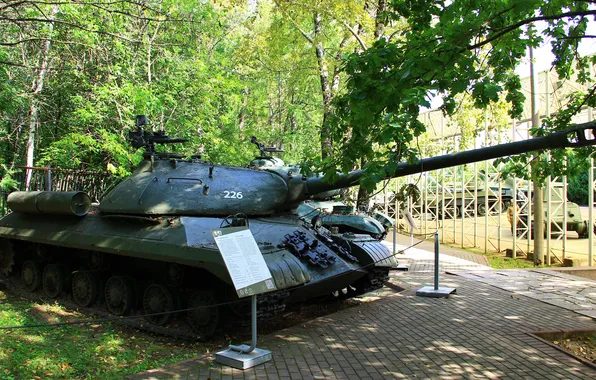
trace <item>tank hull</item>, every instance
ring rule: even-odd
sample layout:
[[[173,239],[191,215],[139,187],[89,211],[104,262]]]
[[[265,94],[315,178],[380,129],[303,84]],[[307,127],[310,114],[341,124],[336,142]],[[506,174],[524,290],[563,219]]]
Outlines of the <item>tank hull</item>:
[[[109,295],[107,279],[120,276],[131,278],[138,298],[142,300],[145,289],[158,284],[168,286],[181,297],[199,290],[216,294],[219,303],[238,302],[229,274],[210,231],[221,227],[226,219],[202,217],[151,218],[127,215],[104,215],[94,212],[83,217],[34,214],[14,212],[0,220],[0,238],[11,243],[14,265],[11,271],[18,275],[25,272],[23,263],[39,263],[43,269],[56,264],[66,267],[69,274],[88,271],[101,272],[104,279],[100,286]],[[305,302],[345,289],[352,289],[351,295],[361,294],[380,287],[386,278],[389,268],[398,264],[383,243],[364,235],[337,236],[327,235],[291,215],[249,219],[250,229],[270,270],[278,292],[284,294],[273,308],[277,312],[283,310],[285,304]],[[315,247],[308,252],[327,258],[327,265],[313,264],[308,255],[299,255],[288,238],[298,236],[308,245]],[[186,272],[184,283],[172,285],[168,278],[168,271],[173,265]],[[100,268],[90,264],[89,258],[99,255],[108,259],[108,265]],[[126,313],[148,313],[138,301]],[[75,286],[74,280],[71,287],[67,284],[63,293],[74,292]],[[179,308],[188,306],[189,300],[179,302]],[[337,242],[348,249],[340,249]],[[102,299],[96,303],[102,308]]]

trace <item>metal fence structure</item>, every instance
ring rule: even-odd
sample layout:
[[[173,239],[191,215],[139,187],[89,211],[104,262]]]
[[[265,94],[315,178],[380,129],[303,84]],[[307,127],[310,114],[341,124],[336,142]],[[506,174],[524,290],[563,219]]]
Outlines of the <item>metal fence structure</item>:
[[[409,212],[416,222],[418,228],[416,232],[427,236],[438,230],[441,243],[454,245],[464,248],[476,248],[488,253],[508,252],[513,258],[526,256],[533,251],[533,241],[531,219],[532,189],[527,181],[515,180],[518,192],[514,192],[514,198],[507,203],[495,200],[503,193],[503,189],[494,190],[495,198],[478,197],[480,190],[484,192],[489,182],[487,175],[482,180],[476,175],[463,177],[461,167],[454,180],[450,179],[444,183],[439,179],[445,177],[441,170],[393,180],[385,189],[385,201],[381,206],[384,212],[396,219],[396,224],[405,234],[410,232],[407,223],[403,222],[405,212]],[[580,239],[576,232],[566,230],[567,220],[558,218],[546,221],[546,242],[548,262],[561,262],[572,256],[587,260],[592,257],[592,232],[589,239]],[[562,181],[548,180],[546,187],[546,203],[545,210],[547,215],[567,215],[565,196],[566,184]],[[416,201],[409,200],[403,203],[392,201],[391,193],[399,191],[404,185],[415,183],[420,188],[420,198]],[[453,191],[455,185],[464,190]],[[517,214],[510,214],[512,210],[517,210]],[[594,231],[592,223],[588,231]],[[589,222],[590,217],[585,215],[585,220]],[[570,247],[569,240],[574,243]],[[514,226],[512,220],[517,220]]]
[[[454,244],[463,248],[473,248],[482,250],[487,253],[507,251],[512,257],[525,256],[534,251],[531,233],[532,209],[532,184],[519,179],[508,180],[507,187],[491,162],[480,162],[462,167],[450,168],[393,180],[385,188],[384,200],[381,205],[385,212],[396,218],[396,225],[399,225],[405,211],[409,211],[417,221],[419,232],[425,234],[438,231],[442,243]],[[589,204],[581,209],[582,216],[588,225],[589,237],[581,239],[575,231],[567,231],[567,217],[571,218],[567,196],[567,178],[549,178],[545,186],[545,211],[549,217],[556,214],[562,215],[563,221],[546,221],[546,251],[545,262],[562,262],[568,258],[580,258],[585,265],[595,266],[594,232],[596,201],[594,197],[596,190],[596,168],[591,158],[589,176]],[[445,118],[440,111],[431,111],[421,115],[421,120],[426,126],[436,154],[452,153],[461,138],[456,125]],[[474,148],[508,142],[530,139],[531,116],[526,114],[523,120],[512,120],[509,131],[489,125],[486,116],[483,128],[478,130]],[[558,110],[564,103],[566,91],[577,90],[577,84],[560,81],[550,72],[542,72],[540,76],[541,115],[549,116]],[[421,191],[420,201],[406,204],[392,203],[390,192],[396,192],[407,183],[416,183]],[[501,195],[505,187],[513,188],[512,204],[520,206],[511,208],[507,216],[508,206],[502,202],[490,202],[486,192],[493,191],[495,197]],[[585,107],[572,122],[579,123],[594,121],[592,108]],[[516,221],[514,228],[508,220]],[[483,197],[478,196],[480,192],[485,192]],[[525,109],[531,108],[526,104]]]

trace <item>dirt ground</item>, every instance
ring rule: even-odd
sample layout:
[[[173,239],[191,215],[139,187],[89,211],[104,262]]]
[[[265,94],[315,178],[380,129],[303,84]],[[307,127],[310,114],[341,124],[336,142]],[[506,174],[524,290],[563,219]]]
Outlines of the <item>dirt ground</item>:
[[[562,339],[563,340],[557,340],[551,341],[560,347],[564,350],[584,359],[596,365],[596,334],[592,333],[594,334],[588,335],[578,335]]]

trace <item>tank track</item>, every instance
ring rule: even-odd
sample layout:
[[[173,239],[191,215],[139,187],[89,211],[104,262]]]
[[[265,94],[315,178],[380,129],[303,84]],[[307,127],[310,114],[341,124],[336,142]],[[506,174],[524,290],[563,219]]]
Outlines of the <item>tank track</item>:
[[[92,305],[85,307],[76,302],[70,281],[58,297],[49,297],[41,284],[35,291],[28,290],[21,276],[23,262],[32,258],[39,259],[38,250],[17,242],[18,249],[15,249],[15,257],[17,262],[10,274],[0,272],[0,282],[13,294],[26,299],[37,301],[51,302],[55,300],[67,308],[80,311],[89,317],[84,319],[103,320],[123,326],[178,339],[189,340],[205,340],[212,336],[218,336],[222,329],[233,331],[246,328],[250,323],[250,299],[230,301],[218,300],[217,304],[226,304],[219,307],[220,322],[219,327],[215,332],[203,336],[193,330],[187,318],[188,313],[183,311],[172,313],[172,319],[163,325],[157,325],[150,322],[144,315],[142,302],[138,301],[125,316],[120,318],[109,311],[104,297],[105,281],[102,280],[97,301]],[[258,296],[257,318],[261,321],[266,321],[283,312],[286,308],[285,300],[289,295],[289,291],[279,291]],[[174,311],[190,308],[187,302],[182,302],[182,294],[188,294],[197,289],[180,288],[176,291]],[[242,305],[243,310],[235,315],[231,308],[235,305]],[[135,283],[143,283],[138,279],[133,279]],[[104,277],[112,275],[109,271]],[[22,255],[19,255],[19,251],[24,251]]]
[[[389,272],[388,268],[379,267],[371,268],[371,269],[367,276],[363,277],[355,283],[355,286],[357,294],[355,295],[360,295],[380,289],[384,286],[385,283],[389,281]]]
[[[119,319],[114,315],[105,310],[105,304],[101,303],[96,307],[80,307],[72,298],[72,294],[67,294],[56,299],[62,306],[78,311],[86,315],[86,319],[99,320],[105,319],[109,322],[126,327],[160,335],[188,341],[205,340],[206,338],[194,333],[182,316],[186,312],[179,312],[175,314],[174,320],[164,327],[151,324],[140,314],[131,314],[137,318],[125,318]],[[259,296],[257,301],[258,307],[257,317],[259,321],[266,321],[277,316],[286,309],[285,299],[289,296],[289,292],[285,291]],[[46,296],[42,290],[31,292],[25,289],[20,278],[16,275],[0,275],[0,283],[12,294],[33,301],[50,302],[54,300]],[[250,325],[250,309],[248,313],[235,320],[228,320],[224,322],[224,328],[237,329]]]

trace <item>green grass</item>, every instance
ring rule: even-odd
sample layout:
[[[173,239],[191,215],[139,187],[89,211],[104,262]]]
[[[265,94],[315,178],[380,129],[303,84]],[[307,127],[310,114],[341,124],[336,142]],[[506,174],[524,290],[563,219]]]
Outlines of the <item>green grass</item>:
[[[508,269],[531,268],[543,268],[548,266],[543,265],[535,266],[532,260],[530,260],[524,257],[519,257],[515,259],[507,257],[502,254],[498,254],[492,253],[487,254],[483,251],[477,249],[471,248],[463,248],[459,246],[450,244],[445,244],[451,247],[466,251],[479,255],[486,256],[490,266],[494,269]]]
[[[212,348],[205,345],[175,342],[166,338],[108,324],[100,325],[81,325],[56,328],[44,328],[0,330],[0,379],[40,379],[47,378],[70,379],[121,378],[127,374],[135,373],[203,354]],[[0,291],[0,326],[16,326],[84,319],[86,317],[77,312],[67,310],[56,304],[42,304],[13,297]]]
[[[537,268],[532,261],[525,259],[517,259],[509,258],[501,256],[487,256],[490,266],[494,269],[504,269],[527,268]]]

